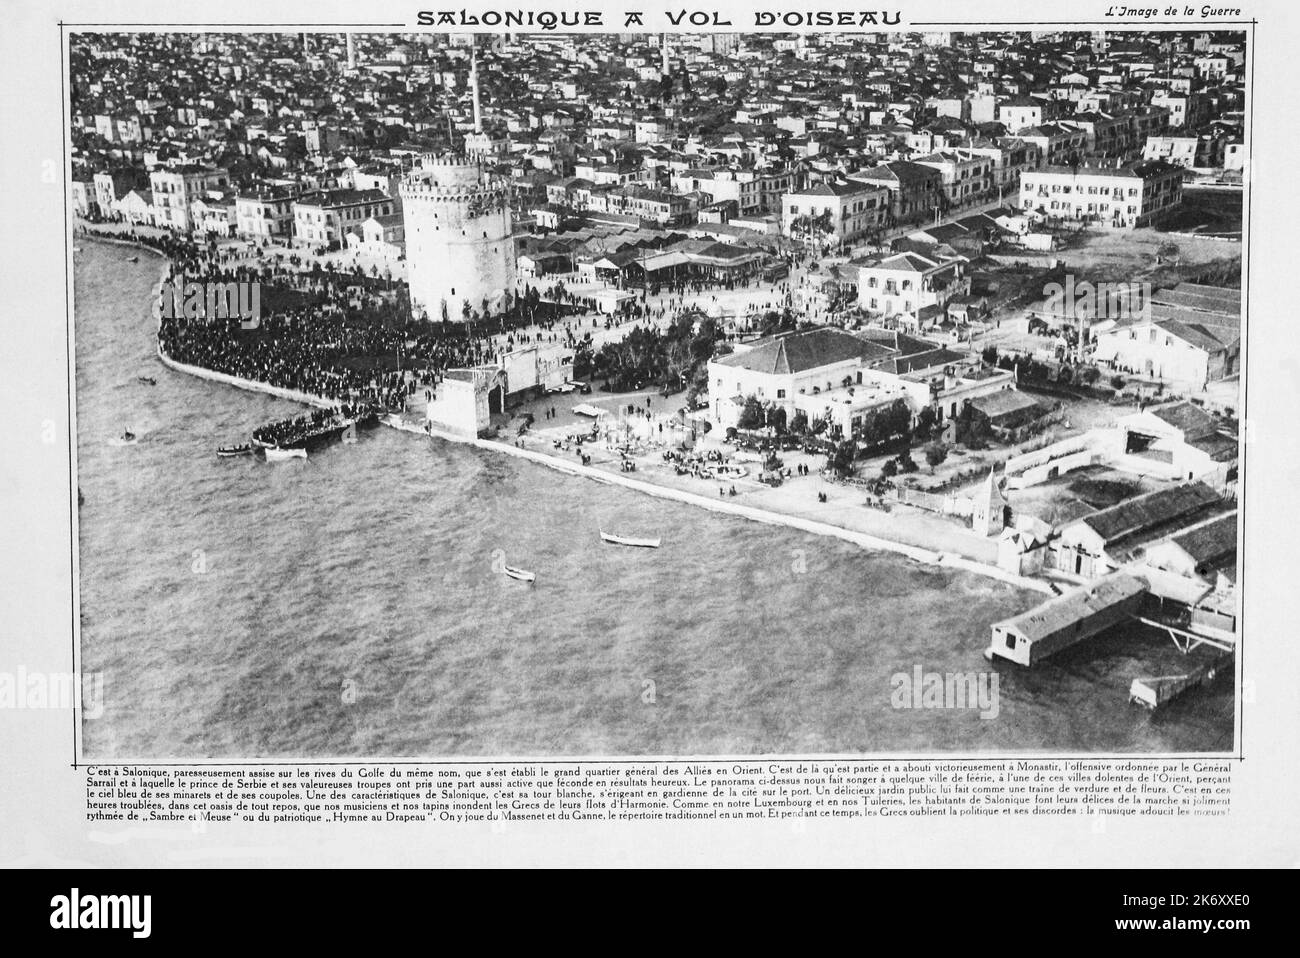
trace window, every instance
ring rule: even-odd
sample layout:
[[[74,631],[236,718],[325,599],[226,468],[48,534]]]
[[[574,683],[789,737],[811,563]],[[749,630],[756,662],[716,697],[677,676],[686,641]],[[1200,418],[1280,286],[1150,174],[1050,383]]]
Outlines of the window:
[[[786,396],[786,391],[783,389],[777,389],[777,399],[784,399]]]

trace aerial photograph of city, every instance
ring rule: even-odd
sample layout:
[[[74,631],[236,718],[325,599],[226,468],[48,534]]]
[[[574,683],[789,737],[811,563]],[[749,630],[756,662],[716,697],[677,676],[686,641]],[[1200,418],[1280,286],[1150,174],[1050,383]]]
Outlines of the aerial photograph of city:
[[[1248,43],[1243,31],[677,33],[113,32],[67,33],[68,253],[73,351],[79,667],[102,692],[80,721],[79,756],[88,761],[579,757],[1227,754],[1237,748],[1240,424],[1245,392],[1243,254],[1249,214]]]

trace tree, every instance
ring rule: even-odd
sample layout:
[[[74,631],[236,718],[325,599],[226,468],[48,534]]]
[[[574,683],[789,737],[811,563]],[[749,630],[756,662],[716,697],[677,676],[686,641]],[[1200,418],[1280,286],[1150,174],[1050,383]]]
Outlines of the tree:
[[[983,349],[981,355],[983,362],[989,365],[997,365],[999,356],[998,350],[995,346],[991,345]]]
[[[928,445],[925,450],[925,458],[928,465],[933,468],[941,464],[946,460],[948,453],[948,447],[941,442],[935,442]]]
[[[773,428],[777,434],[782,434],[786,431],[787,419],[787,413],[783,407],[775,407],[769,412],[767,424]]]
[[[918,468],[917,464],[913,459],[909,451],[904,451],[897,457],[899,469],[902,473],[909,473],[916,472]]]
[[[844,476],[850,474],[853,470],[853,464],[856,457],[856,447],[854,443],[846,440],[839,443],[829,457],[828,466],[838,476]]]
[[[798,410],[794,414],[789,423],[789,428],[790,432],[800,435],[808,433],[809,423],[807,415],[804,411]]]
[[[757,429],[763,426],[765,419],[763,406],[756,396],[750,395],[745,399],[744,406],[738,420],[738,427],[744,429]]]
[[[933,407],[925,406],[920,411],[917,416],[917,420],[914,429],[914,434],[921,439],[928,439],[937,424],[937,415]]]
[[[1110,382],[1111,387],[1116,391],[1122,391],[1126,385],[1126,380],[1121,375],[1115,375],[1111,377]]]
[[[890,459],[883,464],[881,472],[882,478],[887,479],[892,478],[898,474],[898,466],[894,459]]]

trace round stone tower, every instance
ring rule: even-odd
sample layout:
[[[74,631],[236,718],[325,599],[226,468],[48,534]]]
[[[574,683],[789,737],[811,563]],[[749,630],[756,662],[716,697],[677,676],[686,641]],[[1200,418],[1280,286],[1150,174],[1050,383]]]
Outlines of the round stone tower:
[[[466,307],[479,313],[486,298],[491,311],[501,310],[503,296],[516,291],[516,260],[506,183],[490,178],[480,163],[461,157],[425,157],[421,167],[406,176],[399,187],[403,208],[408,279],[413,313],[436,322],[445,318],[456,323],[466,318]]]

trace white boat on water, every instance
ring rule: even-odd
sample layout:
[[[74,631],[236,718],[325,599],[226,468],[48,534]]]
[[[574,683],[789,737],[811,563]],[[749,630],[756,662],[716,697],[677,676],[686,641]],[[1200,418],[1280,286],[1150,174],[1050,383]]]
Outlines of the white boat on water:
[[[536,577],[535,573],[506,565],[503,570],[507,576],[522,582],[531,583],[535,582]]]
[[[309,458],[306,449],[297,448],[266,447],[264,451],[267,462],[273,462],[286,461],[292,459],[304,459]]]
[[[604,532],[602,528],[600,532],[601,539],[605,542],[635,547],[652,548],[660,547],[661,537],[648,537],[626,536]]]

